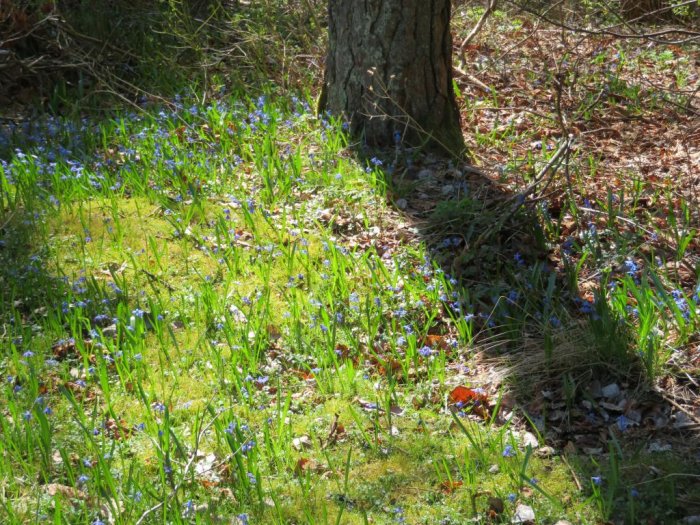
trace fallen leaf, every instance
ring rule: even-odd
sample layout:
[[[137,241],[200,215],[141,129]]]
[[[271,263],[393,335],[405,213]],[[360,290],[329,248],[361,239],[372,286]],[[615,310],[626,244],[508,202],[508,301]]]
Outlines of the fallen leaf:
[[[463,386],[457,386],[450,392],[449,397],[451,403],[460,403],[464,404],[473,403],[481,403],[486,404],[488,403],[488,399],[487,395]]]
[[[73,499],[79,499],[85,501],[89,500],[89,496],[84,492],[78,489],[68,486],[60,484],[54,483],[46,485],[46,491],[48,495],[52,497],[58,495],[64,496]]]
[[[489,497],[487,501],[489,505],[489,512],[496,515],[499,515],[503,513],[505,509],[504,503],[502,499],[495,497]]]
[[[463,485],[463,481],[452,481],[448,480],[441,482],[440,487],[441,491],[446,494],[451,494],[457,489]]]

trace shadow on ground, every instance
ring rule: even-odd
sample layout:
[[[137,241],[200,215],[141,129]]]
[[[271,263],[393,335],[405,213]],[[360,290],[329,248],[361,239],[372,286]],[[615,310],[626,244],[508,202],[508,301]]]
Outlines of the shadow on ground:
[[[651,520],[655,523],[676,523],[688,516],[700,514],[700,495],[696,484],[700,463],[700,426],[696,406],[682,406],[663,391],[676,385],[649,385],[631,345],[631,338],[604,300],[587,301],[575,281],[556,264],[557,254],[549,247],[535,210],[521,205],[523,198],[503,191],[496,182],[469,167],[430,157],[411,163],[392,162],[385,175],[390,198],[429,249],[433,261],[459,282],[462,313],[474,318],[476,328],[474,369],[489,372],[475,375],[473,387],[485,388],[494,398],[504,391],[502,414],[512,416],[517,428],[535,434],[571,465],[571,473],[582,492],[592,493],[591,477],[603,476],[603,490],[615,509],[611,517],[630,523]],[[644,498],[646,516],[634,515],[636,499]]]
[[[0,210],[0,325],[7,323],[24,327],[30,331],[40,318],[46,316],[50,307],[57,306],[56,302],[66,295],[67,283],[45,266],[50,254],[46,253],[45,244],[36,240],[42,235],[42,216],[38,213],[29,213],[20,208],[12,210]],[[2,334],[6,334],[9,330],[5,327]]]

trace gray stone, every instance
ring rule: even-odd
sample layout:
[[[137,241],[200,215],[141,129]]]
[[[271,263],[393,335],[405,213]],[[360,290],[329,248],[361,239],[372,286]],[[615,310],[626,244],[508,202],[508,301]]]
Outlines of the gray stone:
[[[533,509],[529,506],[522,504],[518,504],[516,508],[515,514],[512,523],[526,523],[535,521],[535,514]]]
[[[602,393],[604,397],[609,398],[616,398],[620,393],[620,388],[616,383],[612,383],[602,388]]]

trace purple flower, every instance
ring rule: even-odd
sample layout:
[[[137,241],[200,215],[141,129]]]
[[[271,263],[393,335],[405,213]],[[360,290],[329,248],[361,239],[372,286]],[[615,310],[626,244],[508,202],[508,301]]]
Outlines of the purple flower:
[[[432,355],[433,354],[433,350],[428,346],[424,346],[418,350],[419,354],[424,357],[428,357]]]
[[[590,478],[592,482],[595,486],[601,486],[603,482],[603,480],[601,476],[594,476]]]
[[[638,267],[634,261],[630,258],[629,258],[624,261],[624,265],[626,269],[626,274],[632,277],[634,277],[638,271]]]
[[[517,454],[516,453],[514,449],[511,445],[506,445],[502,453],[503,458],[504,457],[513,457]]]
[[[241,453],[246,454],[255,447],[256,444],[254,440],[250,440],[245,443],[241,446]]]

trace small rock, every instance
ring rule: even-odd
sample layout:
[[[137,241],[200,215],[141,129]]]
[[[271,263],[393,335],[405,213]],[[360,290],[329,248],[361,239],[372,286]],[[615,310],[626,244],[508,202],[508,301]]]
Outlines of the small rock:
[[[431,170],[427,169],[423,169],[418,173],[417,178],[424,181],[428,180],[433,177],[433,173]]]
[[[535,435],[525,430],[522,435],[522,443],[524,447],[531,446],[533,449],[539,447],[539,441]]]
[[[620,388],[616,383],[612,383],[602,388],[602,393],[604,397],[609,398],[616,398],[620,393]]]
[[[488,472],[492,474],[496,474],[500,472],[500,468],[497,464],[493,464],[489,469]]]
[[[313,446],[311,440],[308,436],[304,435],[304,436],[293,438],[292,443],[293,447],[298,451],[306,448],[310,448]]]
[[[453,193],[454,193],[454,186],[450,184],[443,186],[441,190],[442,195],[449,195]]]
[[[693,425],[693,421],[683,412],[678,412],[675,416],[675,420],[672,426],[676,429],[679,429]]]
[[[447,169],[444,175],[445,179],[460,179],[463,177],[463,173],[459,169],[453,168]]]
[[[572,525],[571,522],[570,522],[566,520],[559,520],[553,525]]]
[[[552,447],[548,446],[544,446],[538,449],[537,448],[536,454],[538,457],[545,458],[549,458],[555,455],[556,453],[555,449]]]
[[[663,444],[658,441],[654,441],[649,444],[648,449],[649,453],[658,452],[664,452],[672,450],[672,446],[669,443]]]
[[[535,523],[535,514],[533,509],[529,506],[522,504],[518,504],[516,508],[515,514],[512,523]]]
[[[397,208],[404,210],[408,207],[408,203],[406,199],[402,198],[401,198],[397,200],[395,204],[396,204]]]
[[[102,329],[102,333],[104,337],[112,338],[116,338],[118,334],[118,330],[116,324],[112,324]]]
[[[623,399],[618,404],[601,401],[598,405],[609,411],[614,412],[623,412],[627,404],[627,401]]]

